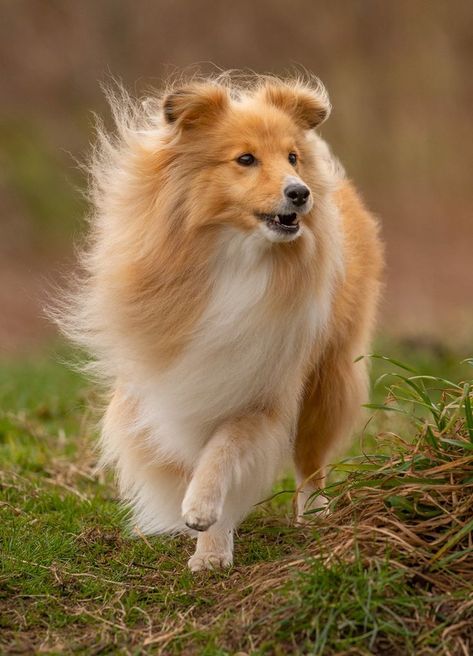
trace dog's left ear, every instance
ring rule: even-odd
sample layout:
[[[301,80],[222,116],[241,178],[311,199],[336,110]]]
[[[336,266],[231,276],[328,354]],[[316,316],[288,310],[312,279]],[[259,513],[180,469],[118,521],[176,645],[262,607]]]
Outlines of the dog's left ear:
[[[321,82],[318,82],[314,88],[296,82],[292,83],[276,82],[269,81],[261,90],[262,95],[266,101],[289,114],[299,125],[305,129],[313,129],[327,119],[330,114],[331,106],[327,92]]]
[[[166,122],[184,128],[189,128],[206,123],[211,124],[227,106],[229,101],[227,90],[218,84],[202,82],[196,82],[170,92],[163,100],[163,111]]]

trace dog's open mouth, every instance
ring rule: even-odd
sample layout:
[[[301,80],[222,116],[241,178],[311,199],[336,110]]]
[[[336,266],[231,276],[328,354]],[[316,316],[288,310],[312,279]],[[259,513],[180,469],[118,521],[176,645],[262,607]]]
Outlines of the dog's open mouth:
[[[295,212],[290,214],[279,214],[275,215],[269,214],[258,214],[257,218],[264,221],[269,228],[276,231],[293,234],[298,232],[300,228],[299,219],[298,215]]]

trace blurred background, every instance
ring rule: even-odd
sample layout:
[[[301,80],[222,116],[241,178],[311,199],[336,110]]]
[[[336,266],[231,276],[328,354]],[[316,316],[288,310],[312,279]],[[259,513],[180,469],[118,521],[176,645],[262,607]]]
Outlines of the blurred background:
[[[132,93],[140,96],[152,85],[159,87],[167,75],[197,63],[202,71],[230,68],[249,68],[259,72],[283,73],[300,64],[321,77],[329,91],[335,110],[321,131],[356,182],[370,208],[380,217],[389,263],[379,331],[382,336],[438,344],[469,345],[473,331],[473,121],[473,14],[471,0],[331,0],[239,0],[235,2],[207,0],[0,0],[0,355],[8,357],[40,350],[55,337],[55,329],[41,316],[48,290],[74,262],[73,245],[83,231],[86,203],[81,194],[86,182],[76,161],[85,161],[94,138],[92,111],[110,119],[99,83],[118,76]]]

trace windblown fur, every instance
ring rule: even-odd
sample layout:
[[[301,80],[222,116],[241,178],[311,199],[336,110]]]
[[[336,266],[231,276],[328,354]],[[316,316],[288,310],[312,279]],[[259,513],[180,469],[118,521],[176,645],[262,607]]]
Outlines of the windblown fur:
[[[60,319],[65,332],[93,355],[92,368],[106,380],[111,399],[103,419],[101,445],[103,462],[116,468],[122,497],[129,502],[140,530],[149,533],[185,531],[199,535],[196,552],[189,563],[193,570],[232,563],[232,529],[268,491],[287,458],[293,454],[300,488],[299,513],[315,489],[323,486],[326,465],[336,449],[350,436],[367,393],[366,364],[354,359],[368,349],[377,301],[382,257],[376,224],[325,143],[314,130],[331,112],[326,92],[318,80],[284,80],[255,76],[238,80],[225,77],[192,81],[138,104],[121,91],[109,96],[117,128],[114,136],[100,128],[91,170],[92,213],[89,240],[82,257],[83,273]],[[288,197],[288,188],[310,192],[308,199]]]

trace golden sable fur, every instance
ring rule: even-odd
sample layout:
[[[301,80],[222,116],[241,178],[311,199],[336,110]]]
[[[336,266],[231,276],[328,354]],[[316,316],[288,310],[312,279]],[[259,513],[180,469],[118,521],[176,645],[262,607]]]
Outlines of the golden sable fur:
[[[234,82],[229,75],[217,79],[193,81],[137,105],[122,92],[110,98],[117,125],[117,136],[108,136],[101,130],[92,169],[92,215],[90,243],[83,257],[84,272],[62,321],[67,333],[94,355],[95,369],[106,378],[112,393],[103,421],[101,444],[103,462],[116,467],[122,497],[130,503],[135,521],[144,533],[185,532],[198,536],[196,550],[188,564],[193,571],[232,563],[233,528],[268,492],[288,456],[294,456],[299,492],[299,514],[309,502],[319,506],[325,499],[312,493],[324,484],[325,467],[337,448],[350,436],[368,391],[365,361],[353,362],[368,349],[378,295],[382,255],[377,226],[315,128],[328,116],[331,106],[320,82],[257,77]]]

